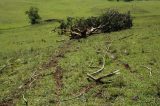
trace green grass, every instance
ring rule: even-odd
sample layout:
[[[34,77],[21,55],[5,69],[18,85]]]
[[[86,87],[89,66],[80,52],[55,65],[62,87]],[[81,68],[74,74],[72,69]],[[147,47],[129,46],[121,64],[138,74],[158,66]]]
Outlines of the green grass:
[[[111,8],[117,8],[121,11],[127,12],[126,11],[130,10],[134,19],[134,24],[133,28],[126,30],[104,34],[102,34],[91,36],[86,39],[81,39],[80,41],[74,40],[71,42],[70,52],[66,53],[64,58],[61,58],[58,64],[64,69],[63,74],[63,86],[60,97],[61,100],[72,98],[74,93],[90,82],[88,83],[86,74],[97,70],[99,68],[89,68],[90,63],[93,62],[92,66],[100,66],[99,62],[103,57],[105,48],[109,45],[106,41],[113,41],[111,44],[111,50],[116,51],[114,54],[117,58],[119,60],[130,65],[131,70],[126,69],[123,65],[117,63],[116,61],[106,57],[105,69],[99,76],[106,74],[117,69],[120,69],[120,74],[109,79],[113,82],[109,84],[97,85],[88,92],[78,98],[61,102],[61,106],[101,106],[105,105],[124,106],[160,106],[158,92],[160,92],[157,88],[160,86],[160,54],[160,43],[159,45],[160,37],[160,1],[137,1],[128,3],[122,2],[109,2],[106,0],[52,0],[43,1],[45,0],[4,0],[0,2],[0,67],[7,66],[0,74],[0,84],[1,82],[0,91],[0,101],[6,97],[13,91],[23,84],[23,81],[31,77],[31,76],[37,69],[39,67],[45,62],[49,61],[50,57],[57,51],[58,46],[63,44],[63,42],[56,42],[59,40],[64,39],[68,42],[68,37],[64,36],[60,36],[56,33],[50,32],[58,23],[47,23],[38,25],[30,26],[27,17],[24,13],[31,6],[37,6],[40,10],[40,14],[43,19],[55,18],[64,19],[68,16],[81,17],[95,16],[101,13],[104,9]],[[55,92],[56,92],[53,75],[48,75],[36,81],[35,87],[32,86],[23,93],[31,106],[46,106],[44,105],[50,106],[55,105],[54,101],[56,98]],[[17,106],[22,106],[24,103],[22,96],[13,102],[15,102]],[[48,73],[55,70],[55,66],[50,69],[45,69],[42,71]],[[152,76],[150,76],[149,70],[141,66],[143,65],[152,68]],[[124,54],[124,50],[128,50],[129,55]],[[120,39],[126,36],[131,36],[121,40]]]

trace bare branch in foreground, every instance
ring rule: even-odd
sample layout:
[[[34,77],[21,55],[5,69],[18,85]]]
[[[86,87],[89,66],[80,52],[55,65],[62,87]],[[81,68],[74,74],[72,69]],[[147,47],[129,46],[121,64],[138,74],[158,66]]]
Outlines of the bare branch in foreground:
[[[95,72],[91,73],[91,75],[94,75],[99,73],[102,72],[105,66],[105,57],[103,57],[103,64],[101,68]]]
[[[28,102],[26,98],[24,97],[24,93],[22,96],[23,96],[23,100],[24,100],[26,106],[28,106]]]
[[[87,74],[88,77],[97,82],[103,82],[101,80],[104,78],[111,77],[115,75],[120,74],[119,70],[117,70],[115,71],[105,75],[98,78],[96,78],[90,74]]]

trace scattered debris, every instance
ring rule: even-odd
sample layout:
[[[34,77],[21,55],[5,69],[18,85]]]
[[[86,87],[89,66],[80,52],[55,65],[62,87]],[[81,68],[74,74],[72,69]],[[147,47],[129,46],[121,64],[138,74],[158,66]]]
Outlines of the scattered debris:
[[[120,74],[119,70],[117,70],[115,71],[105,75],[98,78],[93,77],[93,75],[89,74],[87,74],[87,76],[96,82],[101,83],[105,83],[101,80],[104,78],[111,77],[117,74]]]

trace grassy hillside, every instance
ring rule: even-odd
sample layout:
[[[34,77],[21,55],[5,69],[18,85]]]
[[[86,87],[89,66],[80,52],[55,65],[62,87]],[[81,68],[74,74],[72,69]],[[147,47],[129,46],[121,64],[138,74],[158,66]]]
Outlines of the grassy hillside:
[[[153,106],[160,106],[160,92],[160,54],[160,29],[160,1],[146,1],[124,2],[109,2],[106,0],[46,0],[48,1],[40,0],[1,0],[0,4],[0,79],[1,86],[0,87],[0,106],[6,104],[10,105],[15,104],[18,106],[25,106],[24,98],[26,98],[29,106],[51,106],[55,105],[70,106],[102,106],[106,105],[121,106]],[[130,10],[134,21],[134,26],[130,29],[112,33],[100,34],[79,40],[71,40],[66,36],[60,36],[56,33],[50,32],[59,23],[45,23],[43,24],[30,26],[27,18],[24,13],[30,6],[37,6],[40,10],[40,14],[43,19],[57,18],[58,19],[64,19],[68,16],[79,17],[95,16],[99,14],[104,10],[110,8],[116,8],[120,11],[126,12],[126,11]],[[108,81],[111,80],[111,83],[100,84],[96,84],[92,81],[87,81],[87,73],[91,73],[97,70],[101,67],[101,62],[106,50],[110,46],[110,55],[105,57],[105,66],[104,71],[95,77],[99,77],[115,70],[120,70],[120,74],[104,80]],[[117,58],[113,59],[111,57],[112,55]]]

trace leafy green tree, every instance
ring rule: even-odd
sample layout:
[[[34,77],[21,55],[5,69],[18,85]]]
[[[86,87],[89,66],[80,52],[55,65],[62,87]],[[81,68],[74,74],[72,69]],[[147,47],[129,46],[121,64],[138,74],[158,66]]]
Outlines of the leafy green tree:
[[[32,24],[36,24],[40,23],[41,19],[41,18],[38,13],[38,8],[34,7],[30,7],[30,9],[29,10],[25,12],[27,14],[29,19],[30,19],[30,23]]]

